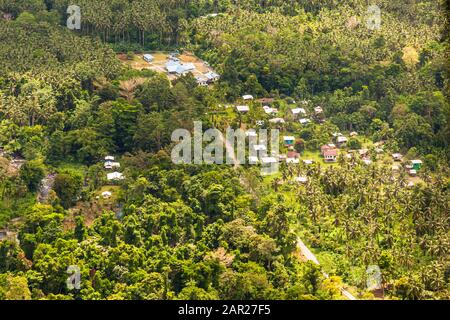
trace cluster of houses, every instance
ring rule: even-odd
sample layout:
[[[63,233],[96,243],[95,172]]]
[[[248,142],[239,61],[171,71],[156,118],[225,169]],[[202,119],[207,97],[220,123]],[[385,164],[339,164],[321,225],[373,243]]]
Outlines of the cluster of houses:
[[[195,64],[191,63],[183,63],[178,57],[178,53],[174,52],[169,54],[168,60],[165,65],[165,68],[168,74],[179,76],[185,75],[189,73],[193,73],[197,70]],[[220,79],[220,75],[213,71],[209,71],[205,73],[197,72],[195,77],[197,84],[202,86],[206,86],[215,82]],[[151,64],[154,60],[154,56],[150,54],[144,54],[143,59]]]
[[[115,162],[115,157],[113,156],[106,156],[104,160],[104,168],[107,170],[116,170],[120,169],[120,164],[119,162]],[[123,174],[117,171],[112,171],[114,172],[107,173],[107,180],[110,181],[119,181],[124,179],[124,178]]]
[[[261,99],[255,100],[263,105],[262,107],[265,113],[274,118],[269,119],[269,123],[276,124],[282,124],[287,123],[285,119],[278,116],[279,110],[271,105],[275,100],[272,98],[263,98]],[[301,107],[297,107],[290,110],[292,114],[293,119],[299,122],[300,124],[305,125],[313,121],[307,117],[307,111]],[[241,114],[246,113],[250,111],[249,105],[243,104],[241,105],[236,105],[237,112]],[[313,116],[315,117],[324,113],[322,107],[319,106],[314,108],[314,112]],[[252,95],[251,95],[243,95],[242,99],[244,103],[255,99]],[[302,104],[308,104],[308,101],[302,101]],[[321,116],[320,119],[324,119]],[[322,120],[318,121],[321,122]]]
[[[418,159],[412,159],[414,160],[409,160],[405,166],[405,168],[410,176],[415,177],[421,169],[423,165],[423,161]],[[403,155],[399,153],[396,153],[392,154],[392,157],[395,162],[402,162],[403,160]],[[401,167],[398,165],[394,165],[392,170],[398,171]]]

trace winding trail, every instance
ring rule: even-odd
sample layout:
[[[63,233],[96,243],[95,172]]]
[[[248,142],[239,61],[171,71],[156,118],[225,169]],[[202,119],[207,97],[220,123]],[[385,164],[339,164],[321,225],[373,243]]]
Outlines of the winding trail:
[[[300,251],[303,256],[309,261],[311,261],[316,264],[321,265],[316,257],[304,243],[298,236],[297,238],[297,247]],[[340,288],[341,292],[343,296],[350,300],[357,300],[357,298],[355,297],[349,292],[343,288]],[[325,278],[329,278],[329,275],[322,271],[322,275],[323,274]]]

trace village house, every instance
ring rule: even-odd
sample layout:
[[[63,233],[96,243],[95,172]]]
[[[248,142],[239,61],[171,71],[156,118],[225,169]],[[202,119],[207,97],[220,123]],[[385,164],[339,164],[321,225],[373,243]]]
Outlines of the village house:
[[[153,62],[154,61],[154,57],[150,54],[144,54],[143,57],[143,59],[149,63]]]
[[[207,86],[208,84],[208,80],[205,76],[201,75],[197,75],[199,76],[195,76],[196,81],[199,86]]]
[[[258,102],[265,105],[269,105],[273,103],[276,100],[273,98],[263,98],[256,100]]]
[[[272,108],[268,106],[263,106],[263,108],[266,114],[277,114],[278,112],[279,111],[275,108]]]
[[[361,158],[364,158],[368,156],[369,152],[369,150],[367,149],[359,149],[358,152]]]
[[[291,109],[292,115],[293,113],[294,118],[297,118],[300,114],[302,115],[306,115],[306,112],[304,108],[293,108],[295,109]]]
[[[411,160],[411,165],[413,170],[419,171],[421,168],[423,164],[424,163],[420,160]]]
[[[294,145],[295,141],[295,137],[293,136],[285,136],[283,137],[284,145],[286,146],[290,146]]]
[[[325,162],[335,162],[337,159],[338,154],[338,150],[336,148],[329,145],[325,145],[321,147],[321,152]]]
[[[310,159],[307,159],[303,160],[303,163],[306,165],[311,165],[315,162],[314,161]]]
[[[298,164],[300,160],[299,159],[300,155],[296,152],[294,151],[290,151],[287,153],[286,162],[286,163],[297,164]]]
[[[192,63],[188,63],[184,64],[177,61],[171,60],[166,63],[166,68],[169,74],[176,74],[179,76],[184,75],[195,70],[196,69],[194,64]]]
[[[252,100],[255,98],[251,95],[243,95],[242,98],[244,101]]]
[[[116,180],[123,180],[124,178],[123,174],[118,172],[114,172],[112,173],[108,173],[107,176],[107,180],[111,181]]]
[[[106,191],[101,194],[104,200],[105,199],[109,199],[112,195],[113,194],[109,191]]]
[[[107,161],[106,163],[105,161],[104,168],[108,170],[119,168],[120,168],[120,164],[119,162],[115,162]]]
[[[210,71],[203,75],[207,78],[208,83],[212,83],[218,81],[220,79],[220,75],[215,72],[211,71]]]
[[[311,122],[311,120],[306,118],[303,118],[298,121],[303,125],[305,125]]]
[[[350,137],[354,137],[358,136],[358,133],[354,131],[350,133]]]
[[[394,161],[402,161],[403,155],[399,153],[395,153],[391,155],[393,156],[392,157]]]
[[[344,136],[337,136],[336,141],[337,146],[340,148],[346,146],[346,145],[348,141],[348,139]]]
[[[239,105],[241,106],[236,106],[237,111],[241,113],[246,113],[250,111],[250,110],[249,106],[245,105]]]
[[[314,110],[315,114],[319,114],[323,113],[323,111],[322,107],[318,106],[314,108]]]
[[[285,122],[286,121],[282,118],[274,118],[269,120],[270,123],[279,124],[284,124]]]

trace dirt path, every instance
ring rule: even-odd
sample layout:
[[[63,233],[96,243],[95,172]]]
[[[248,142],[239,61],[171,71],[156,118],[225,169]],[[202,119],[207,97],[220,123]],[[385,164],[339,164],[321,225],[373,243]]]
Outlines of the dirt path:
[[[301,253],[308,261],[312,261],[314,263],[318,265],[320,265],[320,264],[317,258],[303,242],[298,236],[297,241],[297,246],[299,249]],[[350,300],[358,300],[351,293],[346,290],[342,288],[341,287],[341,292],[343,296]],[[325,278],[329,278],[329,275],[324,272],[322,272]]]

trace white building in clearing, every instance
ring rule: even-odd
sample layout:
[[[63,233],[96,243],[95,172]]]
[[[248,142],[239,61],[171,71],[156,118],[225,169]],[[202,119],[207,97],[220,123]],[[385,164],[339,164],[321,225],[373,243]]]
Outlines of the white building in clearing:
[[[122,173],[116,172],[112,172],[114,173],[109,173],[107,174],[107,178],[109,181],[116,180],[124,180],[124,177]]]
[[[106,161],[114,161],[115,159],[115,157],[113,156],[107,156],[103,159]]]
[[[322,113],[323,111],[322,107],[318,106],[314,108],[315,113],[318,114]]]
[[[255,98],[251,95],[246,95],[242,96],[242,97],[244,101],[250,100],[252,100]]]
[[[171,60],[166,63],[166,68],[168,72],[172,74],[183,75],[193,71],[196,69],[194,64],[192,63],[188,63],[184,64],[177,61]]]

